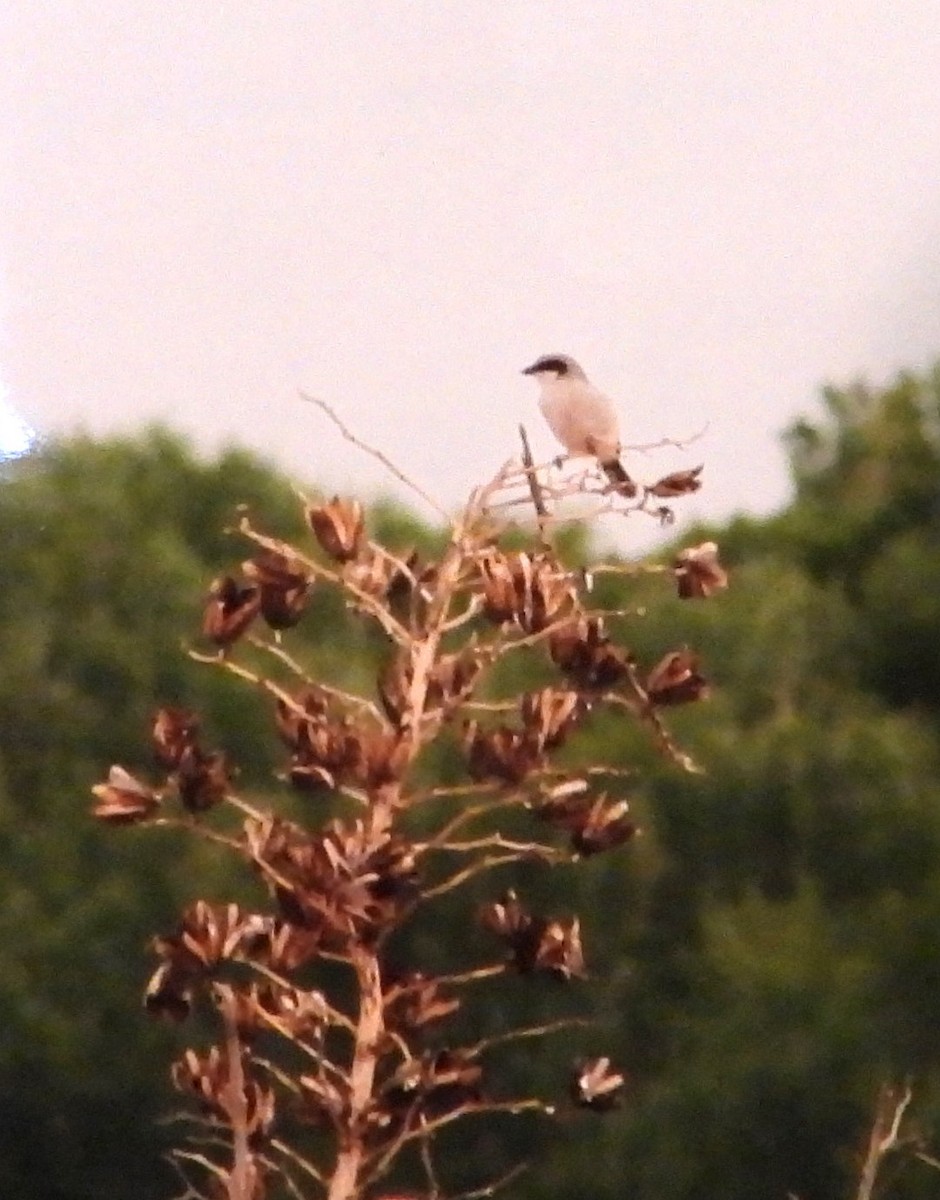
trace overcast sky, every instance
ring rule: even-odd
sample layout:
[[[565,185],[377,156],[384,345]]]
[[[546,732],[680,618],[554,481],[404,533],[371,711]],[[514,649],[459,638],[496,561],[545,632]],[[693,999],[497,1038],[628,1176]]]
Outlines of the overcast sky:
[[[686,437],[708,423],[708,434],[684,456],[627,459],[634,473],[649,479],[680,462],[706,461],[706,487],[690,508],[706,516],[773,508],[787,496],[779,432],[797,413],[813,410],[819,385],[924,366],[940,353],[940,8],[937,0],[658,0],[654,3],[535,0],[162,0],[2,0],[2,322],[0,378],[10,404],[41,432],[127,430],[157,418],[190,433],[206,449],[234,440],[262,452],[307,482],[400,489],[296,397],[301,387],[320,395],[448,505],[515,451],[517,422],[527,421],[542,454],[553,446],[536,413],[534,384],[518,371],[543,351],[571,352],[618,401],[627,442]]]

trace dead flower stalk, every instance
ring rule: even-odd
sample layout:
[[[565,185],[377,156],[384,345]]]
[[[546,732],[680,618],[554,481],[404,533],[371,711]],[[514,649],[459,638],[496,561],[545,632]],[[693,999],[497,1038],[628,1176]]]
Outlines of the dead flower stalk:
[[[238,795],[236,771],[224,753],[207,745],[198,716],[182,708],[161,708],[151,730],[159,777],[150,781],[117,765],[95,790],[95,816],[109,825],[171,827],[205,837],[258,878],[269,900],[258,912],[196,899],[153,947],[157,962],[145,996],[150,1013],[183,1023],[195,1009],[215,1012],[217,1037],[211,1046],[187,1049],[172,1069],[175,1086],[195,1102],[201,1128],[173,1157],[191,1196],[260,1200],[279,1194],[361,1200],[410,1154],[430,1196],[444,1200],[441,1164],[433,1162],[436,1134],[459,1120],[488,1114],[555,1113],[557,1101],[500,1093],[496,1063],[502,1046],[577,1029],[581,1019],[571,1016],[475,1037],[464,1025],[462,992],[501,975],[548,976],[563,984],[590,976],[580,919],[570,912],[533,912],[512,889],[494,897],[476,915],[495,952],[481,963],[461,944],[439,974],[418,963],[397,976],[388,956],[388,941],[439,896],[514,863],[584,862],[627,845],[636,832],[625,790],[633,781],[631,768],[589,760],[563,767],[576,759],[582,731],[600,709],[612,710],[648,729],[654,745],[681,770],[695,769],[663,721],[663,710],[703,700],[709,688],[691,649],[664,647],[661,661],[641,667],[592,606],[589,571],[564,564],[551,542],[560,503],[593,497],[599,511],[644,509],[663,520],[663,501],[695,491],[701,468],[675,473],[642,488],[636,501],[614,496],[595,470],[536,467],[524,439],[524,455],[471,495],[436,562],[368,540],[366,512],[356,500],[301,501],[309,544],[297,547],[259,530],[245,513],[238,526],[251,551],[243,564],[210,586],[201,632],[212,649],[191,652],[194,660],[258,691],[286,751],[281,781],[314,801],[307,810],[330,815],[300,823],[277,814],[276,805]],[[303,624],[316,591],[333,588],[386,645],[371,695],[358,695],[340,679],[321,679],[290,640]],[[559,1089],[576,1106],[604,1113],[618,1105],[628,1082],[605,1058],[579,1060]],[[705,599],[728,583],[713,543],[680,553],[671,572],[680,598]],[[509,650],[540,657],[554,673],[553,685],[516,695],[497,694],[499,666]],[[463,779],[436,786],[417,764],[427,747],[441,738],[464,760]],[[535,506],[539,534],[529,548],[507,546],[504,514],[525,502]],[[348,438],[385,463],[429,504],[426,494],[346,429],[326,404],[314,400]],[[517,1176],[514,1168],[459,1195],[487,1197]],[[409,815],[419,810],[421,835],[409,831]]]

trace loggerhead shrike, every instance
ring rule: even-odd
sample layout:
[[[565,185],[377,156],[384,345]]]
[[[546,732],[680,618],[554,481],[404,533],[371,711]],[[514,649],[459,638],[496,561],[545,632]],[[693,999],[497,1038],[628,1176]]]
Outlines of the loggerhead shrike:
[[[541,387],[540,408],[551,430],[571,456],[595,456],[617,492],[627,497],[636,496],[637,487],[620,462],[620,444],[617,415],[612,401],[591,383],[578,363],[568,355],[554,354],[540,357],[522,372],[536,378]]]

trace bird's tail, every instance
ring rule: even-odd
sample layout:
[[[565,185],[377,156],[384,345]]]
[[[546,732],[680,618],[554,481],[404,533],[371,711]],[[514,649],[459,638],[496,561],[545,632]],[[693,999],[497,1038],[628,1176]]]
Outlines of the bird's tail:
[[[638,489],[636,484],[628,474],[617,457],[600,464],[602,468],[618,493],[628,498],[632,498],[636,496]]]

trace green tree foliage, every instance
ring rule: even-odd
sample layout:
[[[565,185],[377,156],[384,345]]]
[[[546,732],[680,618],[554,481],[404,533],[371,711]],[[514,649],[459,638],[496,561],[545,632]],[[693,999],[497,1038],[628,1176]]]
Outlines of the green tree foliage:
[[[131,838],[110,844],[87,826],[87,785],[114,755],[141,762],[141,732],[158,700],[199,703],[210,714],[214,733],[240,747],[240,758],[258,779],[269,777],[276,749],[260,732],[252,699],[191,668],[180,641],[197,627],[201,593],[233,546],[222,530],[234,521],[238,503],[257,505],[273,520],[294,520],[295,507],[287,483],[243,452],[228,452],[212,465],[197,462],[180,440],[157,430],[143,440],[96,443],[85,439],[54,445],[6,467],[0,490],[0,840],[4,868],[0,878],[0,1106],[0,1195],[72,1196],[165,1195],[171,1180],[155,1178],[156,1117],[167,1110],[169,1096],[150,1066],[156,1043],[167,1035],[139,1020],[139,993],[146,975],[145,940],[198,878],[211,881],[217,868],[211,855]]]
[[[541,1168],[512,1192],[540,1198],[584,1195],[663,1200],[797,1195],[803,1200],[850,1195],[878,1084],[913,1072],[920,1118],[940,1133],[932,1086],[940,1071],[940,781],[936,710],[940,706],[939,373],[825,393],[823,416],[789,432],[795,497],[781,513],[709,531],[735,569],[730,592],[706,605],[661,600],[661,581],[596,581],[627,610],[614,635],[647,667],[664,640],[696,645],[715,691],[711,701],[676,714],[675,727],[708,773],[690,779],[663,765],[615,719],[594,722],[599,756],[639,769],[630,802],[645,832],[622,858],[533,880],[547,906],[583,912],[586,952],[614,965],[612,984],[591,997],[608,1048],[613,1038],[634,1080],[629,1104],[600,1132],[565,1123],[539,1152]],[[206,583],[233,557],[232,527],[241,503],[280,535],[297,536],[294,498],[286,480],[240,451],[201,463],[174,437],[157,430],[134,442],[63,442],[7,467],[0,488],[0,925],[0,1195],[82,1198],[167,1196],[174,1186],[156,1167],[162,1135],[154,1119],[173,1105],[159,1075],[174,1033],[145,1021],[138,1000],[149,966],[145,942],[194,892],[231,894],[214,856],[149,837],[107,835],[88,819],[88,787],[113,759],[141,769],[147,718],[158,702],[190,703],[206,714],[210,737],[233,755],[254,788],[269,788],[281,753],[264,731],[264,698],[188,661],[180,644],[195,633]],[[375,667],[375,649],[324,599],[299,632],[325,675],[361,686]],[[436,534],[390,505],[373,515],[398,544],[433,549]],[[938,1174],[910,1161],[884,1195],[908,1200],[936,1194]],[[412,931],[427,942],[467,937],[443,903],[434,923]],[[509,1133],[487,1130],[479,1151],[501,1159]],[[426,769],[447,772],[446,754]]]
[[[787,432],[795,490],[794,502],[768,522],[742,518],[728,532],[727,544],[736,557],[751,559],[756,554],[769,554],[796,564],[816,582],[837,586],[854,608],[864,648],[857,658],[858,682],[881,693],[893,705],[940,706],[940,645],[936,633],[940,619],[940,366],[921,377],[905,373],[883,390],[859,384],[844,390],[826,389],[823,421],[799,421]]]

